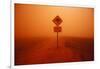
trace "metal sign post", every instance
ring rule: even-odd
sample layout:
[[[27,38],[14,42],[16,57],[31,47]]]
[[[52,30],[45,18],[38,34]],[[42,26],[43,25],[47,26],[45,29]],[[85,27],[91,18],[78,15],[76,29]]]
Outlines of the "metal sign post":
[[[58,42],[59,44],[58,37],[58,33],[62,31],[62,29],[59,25],[62,23],[62,19],[58,16],[56,16],[53,20],[53,21],[56,25],[54,28],[54,32],[57,32],[57,49],[58,47]]]
[[[57,33],[57,49],[58,47],[58,31]]]

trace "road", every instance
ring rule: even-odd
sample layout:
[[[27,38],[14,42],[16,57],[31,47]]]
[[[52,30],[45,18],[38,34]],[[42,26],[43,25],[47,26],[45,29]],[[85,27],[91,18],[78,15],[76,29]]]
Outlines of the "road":
[[[59,43],[57,48],[57,43],[56,38],[47,38],[49,39],[41,40],[36,40],[36,42],[34,38],[34,40],[27,40],[22,42],[22,41],[18,43],[19,42],[16,42],[15,53],[15,64],[18,65],[34,64],[38,64],[51,63],[66,62],[70,62],[81,61],[82,59],[82,55],[78,52],[80,52],[80,49],[76,48],[77,49],[73,49],[75,45],[71,46],[72,47],[66,46],[65,47],[66,40],[62,38],[59,38]]]

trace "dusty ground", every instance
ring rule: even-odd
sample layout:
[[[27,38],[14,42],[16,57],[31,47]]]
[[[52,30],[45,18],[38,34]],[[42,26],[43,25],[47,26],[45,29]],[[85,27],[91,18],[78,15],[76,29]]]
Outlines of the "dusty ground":
[[[66,37],[60,37],[59,40],[58,49],[57,47],[56,38],[33,38],[25,39],[27,38],[23,39],[16,39],[15,42],[15,65],[19,65],[34,64],[52,63],[63,62],[68,62],[83,61],[90,61],[94,59],[94,53],[93,55],[94,49],[94,40],[92,39],[86,38],[82,38]]]

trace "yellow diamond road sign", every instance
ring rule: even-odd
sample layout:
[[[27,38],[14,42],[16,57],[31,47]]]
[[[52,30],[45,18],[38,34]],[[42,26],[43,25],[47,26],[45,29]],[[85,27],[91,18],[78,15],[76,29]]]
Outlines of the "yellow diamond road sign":
[[[58,26],[64,21],[58,16],[56,16],[52,21]]]

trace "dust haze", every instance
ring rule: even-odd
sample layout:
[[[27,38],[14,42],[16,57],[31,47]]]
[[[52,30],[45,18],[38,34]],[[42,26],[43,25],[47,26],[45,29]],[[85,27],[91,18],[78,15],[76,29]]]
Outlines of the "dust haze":
[[[71,7],[49,6],[37,5],[27,4],[15,4],[15,25],[14,23],[15,29],[15,65],[19,65],[34,64],[54,63],[63,62],[70,62],[87,61],[93,61],[94,59],[94,9],[92,8]],[[56,26],[52,21],[57,15],[60,16],[63,21],[60,26],[61,28],[62,26],[62,30],[63,31],[59,32],[58,39],[58,48],[57,45],[57,33],[52,29]]]

